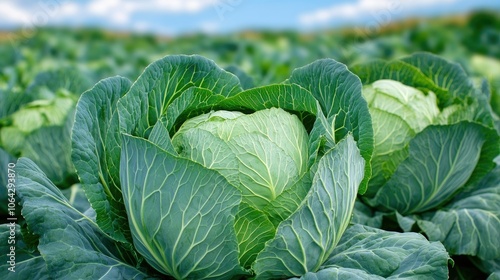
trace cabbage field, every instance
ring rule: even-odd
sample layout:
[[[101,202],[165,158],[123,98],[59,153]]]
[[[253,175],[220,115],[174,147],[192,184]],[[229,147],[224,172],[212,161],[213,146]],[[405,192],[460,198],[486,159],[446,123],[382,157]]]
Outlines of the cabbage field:
[[[367,35],[348,28],[305,33],[289,31],[247,31],[223,35],[192,34],[175,38],[106,32],[92,29],[76,30],[43,27],[27,38],[23,33],[0,33],[0,216],[0,279],[431,279],[500,279],[500,13],[476,12],[468,15],[394,23]]]

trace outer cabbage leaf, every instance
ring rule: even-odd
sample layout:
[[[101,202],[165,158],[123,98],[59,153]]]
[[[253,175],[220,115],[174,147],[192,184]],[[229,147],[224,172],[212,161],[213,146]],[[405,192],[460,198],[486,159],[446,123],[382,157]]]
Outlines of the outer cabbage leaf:
[[[326,154],[320,161],[309,192],[301,205],[290,217],[279,224],[275,238],[267,242],[264,250],[259,253],[253,267],[257,279],[297,276],[303,275],[308,272],[315,272],[329,257],[349,223],[359,185],[363,179],[364,161],[360,154],[353,137],[348,135],[345,139],[338,143],[337,147]]]
[[[175,157],[144,139],[123,135],[122,141],[121,170],[120,175],[124,198],[135,247],[154,268],[177,279],[228,279],[243,272],[238,261],[238,246],[234,226],[235,218],[241,199],[240,193],[219,174],[187,159]]]
[[[272,85],[255,88],[241,92],[233,96],[228,98],[221,103],[219,107],[229,110],[251,110],[256,111],[265,109],[269,109],[273,107],[280,108],[297,114],[306,127],[311,120],[309,119],[318,113],[317,101],[311,92],[297,85],[277,84],[279,85]]]
[[[192,86],[180,94],[167,108],[166,112],[158,121],[154,126],[148,139],[155,144],[173,154],[177,154],[171,142],[171,137],[182,122],[191,117],[208,111],[225,99],[224,95],[215,95],[209,90]]]
[[[8,224],[0,224],[0,249],[2,253],[0,257],[0,276],[3,279],[10,279],[14,277],[20,279],[50,279],[50,274],[47,268],[45,261],[37,250],[32,249],[24,240],[20,226],[17,224],[12,227]],[[15,261],[12,262],[14,271],[9,271],[10,263],[10,256],[11,252],[10,247],[15,246],[14,256],[15,254]],[[13,231],[16,244],[11,244],[9,243]]]
[[[285,190],[271,202],[262,210],[266,213],[271,221],[276,227],[281,222],[287,218],[298,208],[309,191],[312,182],[311,173],[306,173],[292,186]]]
[[[97,214],[97,223],[102,230],[118,241],[125,242],[132,242],[129,228],[127,223],[119,179],[119,165],[121,149],[121,141],[119,131],[119,123],[117,111],[117,102],[130,88],[131,83],[128,79],[120,77],[113,77],[101,81],[88,91],[83,93],[77,105],[74,127],[72,133],[72,159],[83,188],[89,201]]]
[[[120,126],[123,132],[133,135],[148,138],[152,128],[165,112],[170,104],[184,91],[190,87],[196,87],[203,88],[224,96],[230,96],[234,95],[242,90],[237,77],[230,73],[225,71],[219,67],[212,61],[197,55],[188,56],[182,55],[168,56],[149,65],[139,77],[130,89],[129,93],[122,98],[119,103]]]
[[[22,214],[27,223],[29,231],[39,237],[38,249],[46,264],[50,276],[57,279],[68,278],[76,279],[92,277],[97,278],[105,277],[117,279],[121,278],[136,279],[143,279],[147,276],[145,272],[139,270],[134,266],[137,262],[136,258],[101,230],[94,221],[74,208],[59,190],[32,161],[26,158],[21,158],[16,165],[16,170],[18,174],[18,180],[17,193],[20,199],[22,208]]]
[[[448,275],[448,263],[449,257],[443,245],[438,242],[428,242],[423,235],[412,233],[402,233],[390,232],[359,225],[354,225],[347,229],[330,257],[317,273],[309,272],[299,279],[326,279],[446,279]]]
[[[386,209],[396,210],[402,214],[419,213],[436,208],[450,199],[460,188],[464,186],[475,169],[480,157],[481,150],[487,138],[481,125],[465,122],[447,126],[430,126],[415,137],[410,143],[408,158],[400,164],[398,168],[387,183],[381,187],[374,198],[367,201],[373,206],[380,206]]]
[[[371,159],[373,151],[373,132],[371,119],[366,101],[362,96],[361,82],[358,77],[349,71],[346,66],[331,59],[322,59],[300,68],[295,69],[287,82],[293,84],[297,84],[310,91],[319,103],[322,111],[327,120],[331,123],[332,133],[335,137],[335,142],[338,142],[351,132],[358,146],[362,156],[365,160],[365,176],[362,183],[359,188],[359,193],[362,194],[366,191],[368,181],[371,176]]]
[[[430,240],[437,241],[441,241],[450,253],[454,255],[471,255],[488,260],[500,258],[500,246],[498,238],[500,235],[500,167],[497,167],[484,178],[473,191],[461,194],[450,203],[443,208],[434,213],[425,214],[422,220],[417,221],[419,226],[426,234]]]

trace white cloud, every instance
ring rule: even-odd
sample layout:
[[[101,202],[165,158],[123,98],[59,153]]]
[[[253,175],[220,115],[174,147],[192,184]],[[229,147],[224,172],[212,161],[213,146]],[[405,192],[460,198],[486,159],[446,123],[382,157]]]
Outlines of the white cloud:
[[[92,0],[82,9],[86,10],[91,15],[101,17],[106,17],[110,18],[112,22],[119,24],[124,24],[130,22],[132,15],[137,12],[152,12],[175,13],[196,13],[201,11],[216,4],[220,0],[167,0],[169,1],[161,0],[138,1],[128,0],[112,0],[108,1],[96,0]]]
[[[65,0],[43,0],[35,2],[33,5],[25,5],[14,0],[4,0],[0,2],[0,23],[20,25],[26,24],[41,25],[51,22],[63,22],[68,20],[81,22],[85,19],[94,18],[106,21],[112,24],[121,26],[133,24],[132,19],[133,15],[138,12],[173,13],[198,13],[217,4],[220,0],[146,0],[142,1],[126,0],[91,0],[87,2],[76,2]]]
[[[23,9],[18,6],[17,3],[9,1],[4,1],[0,2],[0,17],[2,21],[8,24],[28,24],[30,20],[30,13]]]
[[[336,19],[343,20],[350,20],[359,19],[368,16],[383,16],[386,21],[390,15],[396,15],[404,11],[409,9],[427,7],[455,2],[458,0],[444,0],[440,1],[430,0],[359,0],[354,3],[338,4],[319,10],[302,14],[299,18],[300,23],[306,25],[315,25],[330,22]]]

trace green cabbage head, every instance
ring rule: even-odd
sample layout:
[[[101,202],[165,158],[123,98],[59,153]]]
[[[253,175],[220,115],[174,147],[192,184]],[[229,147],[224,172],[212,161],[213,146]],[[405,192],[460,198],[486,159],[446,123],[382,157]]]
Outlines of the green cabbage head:
[[[360,90],[341,91],[345,95],[359,102],[359,108],[343,108],[347,114],[336,116],[330,95],[328,103],[320,100],[308,89],[314,81],[303,81],[305,71],[309,75],[312,69],[299,71],[291,78],[296,80],[294,84],[273,85],[242,91],[237,78],[203,59],[195,57],[171,57],[150,66],[140,78],[118,102],[119,121],[122,128],[119,179],[134,245],[137,249],[156,270],[179,279],[229,279],[237,275],[255,275],[262,279],[297,276],[316,270],[327,260],[349,224],[355,199],[364,177],[365,162],[354,140],[355,133],[354,115],[364,111],[364,118],[370,118]],[[190,63],[196,63],[196,83],[180,92],[174,92],[183,85],[179,81],[176,88],[157,90],[149,88],[150,80],[160,75],[155,71],[171,71],[167,68],[159,70],[156,66],[170,66],[179,62],[189,68]],[[137,112],[143,102],[151,104],[143,113]],[[331,61],[322,61],[331,67],[341,66]],[[165,93],[171,97],[154,96],[157,92]],[[162,110],[154,109],[162,102],[166,102]],[[149,100],[141,96],[146,88]],[[349,126],[337,126],[336,120]],[[366,140],[371,130],[367,127]],[[153,207],[159,212],[150,212]]]
[[[178,279],[230,279],[238,275],[263,279],[299,276],[316,271],[328,260],[349,224],[357,194],[366,191],[372,143],[372,132],[368,108],[361,94],[361,83],[345,66],[332,60],[322,60],[295,70],[285,83],[243,90],[238,77],[221,69],[211,61],[198,56],[169,56],[150,65],[134,83],[118,77],[103,80],[83,95],[78,103],[73,130],[73,160],[82,184],[97,215],[97,224],[114,239],[134,247],[155,270]]]
[[[301,177],[305,175],[308,170],[308,134],[298,117],[278,108],[271,108],[246,115],[240,112],[220,111],[204,114],[186,121],[172,139],[175,148],[179,155],[199,163],[208,168],[216,170],[241,192],[243,201],[255,209],[263,211],[279,196],[298,182]]]
[[[394,211],[405,216],[413,214],[420,214],[438,209],[447,203],[460,192],[469,189],[494,167],[493,159],[500,149],[498,133],[494,129],[492,114],[487,101],[488,93],[484,91],[486,87],[476,88],[471,80],[459,66],[429,54],[416,54],[402,59],[389,62],[368,63],[356,69],[366,84],[363,88],[363,95],[367,101],[373,124],[374,138],[374,151],[372,161],[372,176],[366,196],[368,204],[384,211]],[[402,225],[408,230],[412,227]]]
[[[474,174],[478,169],[480,174],[493,164],[493,155],[498,149],[494,139],[497,135],[494,131],[474,121],[474,104],[467,105],[455,104],[439,109],[437,96],[431,91],[418,89],[393,80],[379,80],[364,87],[363,94],[367,100],[373,122],[375,147],[372,163],[373,174],[367,195],[374,197],[368,202],[384,209],[395,210],[402,214],[414,214],[435,209],[448,201],[474,178]],[[492,150],[488,151],[489,144]]]
[[[372,120],[374,133],[374,151],[372,161],[372,177],[363,200],[377,211],[376,218],[387,217],[386,222],[396,222],[403,231],[423,231],[429,240],[442,242],[450,254],[475,256],[485,260],[500,258],[500,249],[490,237],[499,235],[500,221],[490,218],[499,216],[498,199],[495,195],[498,184],[493,182],[496,175],[494,159],[500,152],[500,136],[495,128],[494,115],[488,101],[490,94],[487,83],[478,84],[457,64],[428,53],[417,53],[412,55],[391,61],[375,61],[356,66],[354,70],[364,83],[363,94],[367,101]]]

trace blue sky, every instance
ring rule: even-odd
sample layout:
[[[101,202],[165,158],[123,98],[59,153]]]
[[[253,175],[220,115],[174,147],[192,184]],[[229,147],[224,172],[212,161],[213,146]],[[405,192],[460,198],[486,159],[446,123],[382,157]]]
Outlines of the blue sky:
[[[173,35],[195,32],[222,33],[254,28],[265,29],[285,29],[308,30],[346,25],[354,25],[367,27],[411,16],[429,16],[464,12],[479,8],[492,8],[500,10],[500,1],[492,0],[367,0],[341,0],[335,1],[317,0],[277,0],[273,1],[259,0],[145,0],[141,1],[127,0],[79,0],[75,1],[63,0],[0,0],[0,29],[21,28],[30,28],[49,25],[76,26],[96,26],[114,30],[149,32]]]

